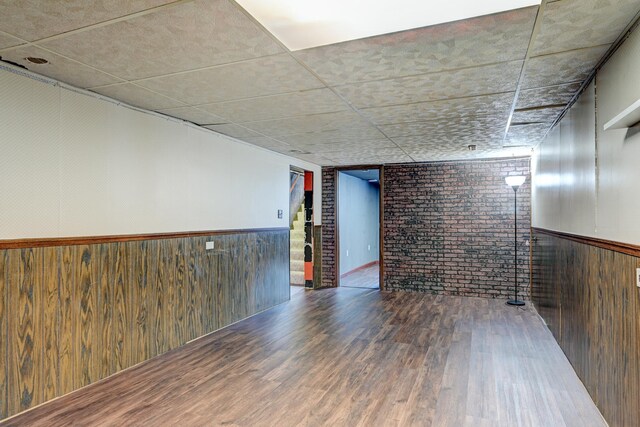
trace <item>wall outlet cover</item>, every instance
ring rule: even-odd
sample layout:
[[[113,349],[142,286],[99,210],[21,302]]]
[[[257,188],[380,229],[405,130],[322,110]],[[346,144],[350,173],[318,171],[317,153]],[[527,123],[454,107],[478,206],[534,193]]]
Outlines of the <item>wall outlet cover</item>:
[[[215,242],[213,241],[207,241],[205,245],[206,245],[206,250],[213,250],[215,246]]]

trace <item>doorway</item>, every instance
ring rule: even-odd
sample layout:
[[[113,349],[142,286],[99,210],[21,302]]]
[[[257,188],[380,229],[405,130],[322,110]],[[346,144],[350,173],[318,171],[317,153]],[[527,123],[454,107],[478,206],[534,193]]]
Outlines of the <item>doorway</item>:
[[[300,293],[306,288],[313,288],[313,172],[291,167],[290,172],[290,204],[289,208],[290,240],[290,297]]]
[[[338,275],[338,286],[375,289],[381,288],[381,181],[381,170],[377,168],[365,169],[342,169],[337,171],[337,207]]]

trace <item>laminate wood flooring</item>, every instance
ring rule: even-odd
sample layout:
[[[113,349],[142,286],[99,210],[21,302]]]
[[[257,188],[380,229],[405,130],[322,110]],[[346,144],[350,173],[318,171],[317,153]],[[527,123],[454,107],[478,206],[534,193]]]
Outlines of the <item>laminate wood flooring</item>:
[[[408,293],[384,293],[373,290],[340,288],[298,293],[290,301],[68,395],[6,421],[5,425],[54,426],[68,425],[85,426],[218,426],[391,426],[400,425],[433,426],[605,426],[598,411],[557,344],[533,309],[505,306],[505,301]]]
[[[340,279],[340,286],[345,287],[363,288],[372,289],[379,289],[379,265],[376,264],[351,273]]]

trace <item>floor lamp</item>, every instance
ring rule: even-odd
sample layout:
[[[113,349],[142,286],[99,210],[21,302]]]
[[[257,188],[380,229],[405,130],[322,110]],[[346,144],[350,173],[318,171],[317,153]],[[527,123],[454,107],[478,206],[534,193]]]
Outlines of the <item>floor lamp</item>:
[[[520,186],[525,182],[526,178],[525,176],[507,176],[506,181],[507,185],[511,186],[514,191],[514,271],[515,283],[514,281],[515,299],[507,301],[507,304],[517,306],[524,306],[525,302],[518,299],[518,275],[517,232],[517,192]]]

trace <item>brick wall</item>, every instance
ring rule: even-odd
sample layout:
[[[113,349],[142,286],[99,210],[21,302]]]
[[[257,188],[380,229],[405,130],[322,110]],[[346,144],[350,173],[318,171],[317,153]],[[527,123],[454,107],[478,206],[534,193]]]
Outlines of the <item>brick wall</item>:
[[[324,168],[323,166],[322,171],[322,260],[321,287],[333,287],[337,286],[336,281],[336,223],[335,200],[335,178],[336,172],[334,168]]]
[[[513,295],[513,272],[514,252],[513,229],[513,190],[505,184],[506,175],[529,174],[529,159],[512,159],[497,161],[477,161],[404,165],[389,165],[384,167],[384,289],[435,293],[440,294],[507,298]],[[323,286],[335,286],[335,221],[334,184],[335,168],[323,168]],[[528,299],[529,287],[529,249],[526,245],[530,229],[530,177],[518,191],[518,207],[519,281],[521,298]]]

